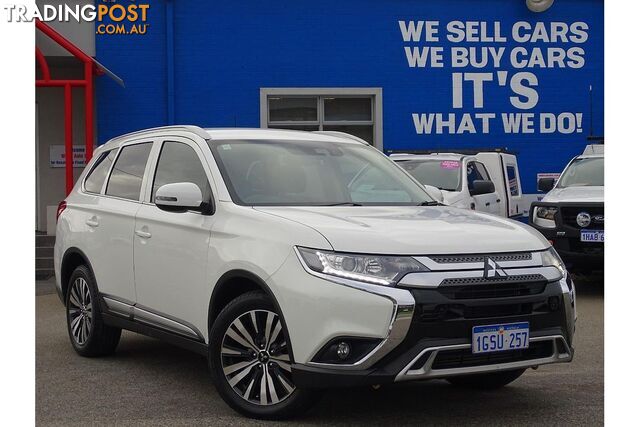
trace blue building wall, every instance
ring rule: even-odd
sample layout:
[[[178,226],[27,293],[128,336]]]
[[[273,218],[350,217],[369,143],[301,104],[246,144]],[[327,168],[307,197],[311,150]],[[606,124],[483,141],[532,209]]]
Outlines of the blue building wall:
[[[127,88],[120,88],[108,79],[99,79],[97,88],[99,144],[119,134],[146,127],[177,123],[196,124],[205,127],[260,126],[259,92],[261,87],[382,87],[384,150],[412,150],[505,147],[518,153],[524,193],[535,193],[536,172],[560,172],[569,159],[582,151],[593,126],[593,135],[604,136],[604,7],[602,0],[557,0],[550,10],[537,14],[528,11],[523,0],[394,0],[258,1],[227,2],[162,0],[150,2],[147,20],[149,26],[145,35],[96,35],[97,59],[123,78]],[[539,49],[559,48],[572,55],[574,67],[542,67],[536,64],[517,69],[509,58],[513,48]],[[541,21],[549,33],[553,22],[575,26],[574,41],[515,41],[512,36],[513,24],[525,21],[533,26]],[[476,130],[456,128],[456,133],[417,132],[413,114],[455,114],[458,121],[468,112]],[[452,67],[451,48],[505,48],[500,63],[479,67]],[[447,25],[453,21],[487,22],[487,36],[495,38],[494,23],[498,21],[503,41],[448,41]],[[454,105],[453,73],[487,73],[494,80],[484,83],[484,106],[474,106],[472,81],[462,83],[462,108]],[[410,21],[438,21],[438,34],[426,42],[424,32],[420,41],[405,41],[399,21]],[[405,48],[442,48],[442,66],[410,67]],[[514,93],[510,80],[520,72],[534,74],[537,86],[525,78],[522,86],[533,87],[538,99],[523,108],[513,104],[511,98],[526,102],[528,98]],[[531,132],[507,133],[504,128],[501,114],[533,114]],[[541,114],[563,115],[564,131],[542,133],[539,123]],[[484,133],[478,113],[495,114]],[[174,65],[173,101],[168,69]],[[166,48],[172,31],[174,43],[173,50]]]

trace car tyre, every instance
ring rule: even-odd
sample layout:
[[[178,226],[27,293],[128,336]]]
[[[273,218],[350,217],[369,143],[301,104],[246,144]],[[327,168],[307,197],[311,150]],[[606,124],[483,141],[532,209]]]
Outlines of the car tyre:
[[[525,369],[517,369],[519,370],[514,370],[492,373],[468,375],[445,378],[448,382],[455,386],[483,390],[493,390],[498,389],[507,385],[519,378],[525,371]]]
[[[94,357],[112,354],[115,350],[119,342],[121,334],[121,329],[105,325],[101,316],[99,300],[95,279],[90,269],[82,264],[74,270],[69,280],[65,301],[67,323],[68,331],[72,346],[77,353],[85,357]]]
[[[286,329],[271,299],[262,292],[250,292],[237,297],[224,308],[216,319],[210,331],[209,366],[216,388],[221,396],[229,406],[241,414],[252,418],[277,420],[291,418],[304,412],[313,405],[318,396],[318,392],[295,387],[291,374],[292,363],[290,346]]]

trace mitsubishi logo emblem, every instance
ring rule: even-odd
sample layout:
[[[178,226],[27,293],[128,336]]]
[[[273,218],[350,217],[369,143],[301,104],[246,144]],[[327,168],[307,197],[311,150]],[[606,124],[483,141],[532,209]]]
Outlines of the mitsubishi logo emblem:
[[[498,277],[504,277],[507,275],[503,269],[492,259],[486,256],[484,264],[484,278],[486,279]]]

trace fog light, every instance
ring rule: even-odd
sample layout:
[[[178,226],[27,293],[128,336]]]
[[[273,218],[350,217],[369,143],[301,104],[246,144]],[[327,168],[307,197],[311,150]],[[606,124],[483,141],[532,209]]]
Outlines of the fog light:
[[[349,355],[351,350],[349,344],[345,342],[340,342],[337,346],[336,354],[340,360],[344,360],[348,358]]]

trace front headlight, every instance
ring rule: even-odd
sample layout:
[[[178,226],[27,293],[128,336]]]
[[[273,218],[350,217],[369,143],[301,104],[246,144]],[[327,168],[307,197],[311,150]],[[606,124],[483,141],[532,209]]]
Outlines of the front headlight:
[[[421,271],[429,271],[426,267],[411,257],[402,257],[370,255],[339,253],[298,247],[299,252],[305,265],[310,269],[317,272],[352,280],[387,286],[393,285],[407,273]]]
[[[558,208],[554,207],[540,206],[534,207],[535,211],[533,216],[533,220],[535,224],[541,227],[550,228],[556,228],[555,216],[558,211]]]
[[[561,273],[563,278],[567,278],[567,271],[566,267],[558,254],[554,248],[550,247],[549,249],[541,253],[542,257],[542,266],[552,266],[557,268]]]

